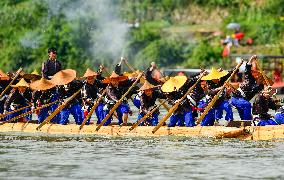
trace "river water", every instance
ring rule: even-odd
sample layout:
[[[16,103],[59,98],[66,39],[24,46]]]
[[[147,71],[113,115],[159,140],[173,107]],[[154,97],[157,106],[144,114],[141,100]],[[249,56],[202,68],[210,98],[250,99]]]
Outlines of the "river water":
[[[79,135],[75,136],[57,135],[34,134],[18,133],[0,133],[0,179],[132,179],[224,179],[284,179],[284,142],[246,141],[241,141],[237,139],[222,139],[174,137],[175,136],[148,138],[126,137],[117,137],[87,136]],[[135,121],[135,115],[129,118],[131,122]],[[163,110],[161,114],[166,113]]]

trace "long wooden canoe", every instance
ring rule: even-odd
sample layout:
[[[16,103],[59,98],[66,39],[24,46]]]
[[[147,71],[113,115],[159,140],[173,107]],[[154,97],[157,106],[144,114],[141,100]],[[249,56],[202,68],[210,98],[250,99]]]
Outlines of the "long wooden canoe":
[[[96,135],[119,136],[139,136],[143,137],[148,136],[166,136],[171,135],[175,136],[196,137],[202,137],[225,138],[238,138],[244,140],[269,140],[284,139],[284,125],[255,127],[257,126],[235,127],[213,126],[180,127],[170,127],[164,126],[159,129],[155,134],[151,133],[154,127],[150,126],[140,126],[133,130],[134,131],[129,131],[130,126],[120,126],[116,125],[104,126],[98,131],[96,131],[96,125],[87,125],[81,130],[79,130],[79,126],[74,124],[64,125],[54,124],[50,124],[46,125],[39,130],[35,130],[38,124],[13,123],[6,123],[0,127],[0,132],[17,132],[36,133],[59,134],[74,135],[78,134],[85,135]]]

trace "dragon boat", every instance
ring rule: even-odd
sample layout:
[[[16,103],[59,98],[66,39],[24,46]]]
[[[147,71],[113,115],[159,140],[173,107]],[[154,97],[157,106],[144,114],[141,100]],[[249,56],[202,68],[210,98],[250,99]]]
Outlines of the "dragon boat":
[[[179,127],[171,127],[163,126],[153,135],[152,131],[154,127],[150,126],[139,126],[133,130],[129,131],[130,126],[123,126],[115,125],[103,126],[99,131],[95,131],[97,126],[93,124],[84,126],[84,128],[80,130],[78,125],[72,124],[66,125],[52,124],[48,124],[44,126],[39,130],[36,129],[39,124],[29,123],[7,123],[1,126],[0,127],[0,132],[19,132],[43,134],[53,134],[76,135],[92,135],[115,136],[134,136],[138,137],[165,136],[178,136],[191,137],[214,138],[237,138],[243,140],[279,140],[284,139],[284,125],[270,126],[245,126],[243,123],[242,126],[236,127],[212,126]]]

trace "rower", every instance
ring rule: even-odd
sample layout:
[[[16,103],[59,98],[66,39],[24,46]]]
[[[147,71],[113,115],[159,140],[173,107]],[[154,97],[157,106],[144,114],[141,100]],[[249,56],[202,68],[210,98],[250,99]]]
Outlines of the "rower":
[[[284,105],[281,106],[277,109],[274,117],[275,121],[279,124],[284,124]]]
[[[55,86],[51,81],[44,78],[40,78],[42,79],[35,81],[30,84],[30,87],[33,91],[34,89],[33,96],[33,108],[41,107],[43,105],[51,103],[59,99],[57,90]],[[42,109],[38,112],[37,111],[38,118],[38,122],[39,124],[43,122],[49,115],[57,109],[58,105],[58,103],[56,103],[52,105]],[[60,114],[58,114],[51,120],[52,123],[56,123],[61,119]]]
[[[257,126],[276,125],[278,124],[270,117],[273,117],[269,114],[268,113],[269,109],[276,110],[281,107],[272,97],[273,90],[272,90],[271,86],[266,86],[262,92],[258,94],[254,101],[253,106],[253,113],[254,115],[258,115],[259,120],[260,120]]]
[[[196,83],[196,82],[199,78],[201,74],[197,74],[197,75],[190,77],[192,78],[188,78],[185,76],[179,76],[171,77],[163,84],[162,89],[163,92],[166,93],[167,99],[169,103],[169,104],[174,105],[187,91],[192,85]],[[185,99],[179,105],[176,111],[171,115],[170,120],[169,127],[173,127],[177,125],[180,126],[184,126],[184,124],[188,127],[192,127],[196,125],[194,117],[192,111],[192,106],[190,102],[190,99]],[[194,97],[192,93],[190,97]],[[201,94],[205,94],[203,93],[201,92]],[[195,91],[197,90],[196,88]]]
[[[4,115],[7,111],[10,112],[15,110],[29,105],[32,99],[32,94],[30,88],[29,90],[29,85],[23,78],[15,85],[11,85],[13,88],[8,97],[4,105],[5,113],[4,111]],[[26,108],[26,109],[16,112],[12,114],[8,115],[7,119],[10,119],[24,113],[29,111],[30,109],[31,108]],[[31,115],[28,115],[17,121],[27,122],[25,121],[31,120]]]
[[[61,70],[61,65],[60,61],[57,60],[57,49],[52,47],[48,49],[48,55],[49,59],[45,61],[42,65],[42,76],[47,79],[50,80],[53,76],[55,74]]]
[[[119,75],[120,73],[120,64],[117,64],[115,70],[116,68],[116,72],[112,72],[112,74],[108,77],[103,80],[103,83],[108,84],[107,89],[105,101],[104,112],[104,117],[106,117],[109,112],[109,111],[118,101],[133,83],[135,80],[135,78],[130,78],[129,80],[127,76]],[[133,88],[131,92],[127,95],[126,99],[120,104],[116,110],[118,118],[118,123],[119,125],[123,123],[125,125],[127,124],[128,116],[129,112],[130,114],[130,108],[127,99],[131,97],[131,95],[132,95],[137,92],[138,88]],[[104,126],[110,124],[111,122],[112,117],[110,117],[104,124]]]
[[[155,102],[157,98],[164,99],[166,98],[162,91],[156,86],[155,86],[151,84],[147,81],[145,81],[145,82],[141,88],[138,90],[142,93],[139,93],[139,97],[141,104],[139,110],[139,114],[137,120],[138,121],[143,117],[150,111],[154,108],[155,108]],[[158,118],[159,112],[158,110],[155,112],[148,118],[142,123],[139,125],[156,126],[158,123]]]
[[[62,103],[65,103],[67,99],[77,92],[82,86],[82,82],[78,81],[80,80],[75,80],[76,76],[76,71],[71,69],[66,69],[60,71],[54,75],[51,81],[54,84],[59,85],[58,87],[59,99]],[[83,113],[81,105],[81,97],[79,94],[67,104],[65,106],[61,112],[61,117],[58,123],[61,124],[65,125],[69,123],[69,116],[71,113],[75,120],[76,124],[80,125],[84,119]]]
[[[4,91],[4,89],[8,86],[10,78],[8,75],[1,70],[0,71],[0,92]],[[1,98],[0,96],[0,114],[3,114],[4,110],[4,104],[8,96],[8,92],[9,94],[8,90]]]
[[[84,112],[84,116],[85,118],[93,106],[96,100],[100,94],[99,94],[101,90],[105,88],[105,86],[97,77],[97,76],[101,76],[101,71],[95,72],[92,70],[88,68],[85,73],[83,77],[87,79],[83,82],[83,87],[81,91],[81,94],[83,102]],[[104,104],[101,102],[100,101],[96,109],[95,110],[96,115],[98,120],[97,119],[97,124],[100,124],[101,120],[103,120],[104,116],[103,115],[103,108]],[[86,123],[88,125],[90,122],[90,118]]]
[[[233,71],[229,72],[217,70],[213,67],[210,73],[202,78],[202,80],[205,80],[207,85],[206,90],[207,88],[207,94],[202,100],[199,104],[199,108],[205,108],[216,94],[218,93],[221,87]],[[222,118],[222,114],[224,109],[226,112],[225,120],[229,121],[233,120],[233,115],[232,108],[228,100],[226,92],[226,88],[221,94],[221,95],[217,101],[214,105],[210,110],[201,123],[202,126],[213,126],[216,119],[217,121]]]
[[[233,91],[232,104],[234,106],[237,108],[241,120],[252,120],[251,109],[251,104],[249,101],[258,93],[264,88],[264,84],[257,84],[256,80],[252,74],[252,63],[257,60],[257,56],[255,55],[250,58],[250,59],[246,64],[245,75],[244,80],[240,85],[237,91]]]

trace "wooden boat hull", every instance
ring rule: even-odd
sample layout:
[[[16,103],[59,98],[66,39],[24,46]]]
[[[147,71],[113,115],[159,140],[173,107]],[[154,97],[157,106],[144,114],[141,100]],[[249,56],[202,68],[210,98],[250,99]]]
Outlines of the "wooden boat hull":
[[[104,126],[98,131],[96,131],[96,125],[89,125],[84,126],[82,130],[79,130],[79,126],[74,124],[64,125],[54,124],[50,124],[43,126],[39,131],[35,129],[39,124],[34,124],[28,123],[30,124],[20,123],[6,123],[0,127],[0,132],[18,132],[37,133],[60,134],[72,134],[95,135],[100,135],[123,136],[166,136],[171,135],[193,137],[203,137],[226,138],[230,138],[237,137],[245,133],[242,128],[217,126],[205,127],[198,126],[194,127],[165,127],[167,126],[161,127],[155,134],[151,133],[154,127],[150,126],[140,126],[133,130],[134,131],[129,131],[130,126],[117,126],[119,125]]]
[[[134,131],[129,131],[130,126],[117,126],[119,125],[104,126],[98,131],[96,131],[96,125],[87,125],[81,130],[79,130],[79,126],[74,124],[64,125],[54,124],[50,124],[43,126],[39,131],[35,128],[39,125],[30,123],[29,124],[21,123],[6,123],[0,127],[0,132],[15,132],[38,133],[56,134],[77,135],[89,135],[124,136],[139,136],[143,137],[150,136],[167,136],[171,135],[175,136],[196,137],[202,137],[225,138],[238,138],[242,140],[269,140],[284,139],[284,125],[270,126],[260,126],[256,127],[254,126],[238,127],[208,126],[184,127],[168,127],[164,126],[159,129],[155,134],[151,133],[154,127],[150,126],[140,126],[133,130]]]

